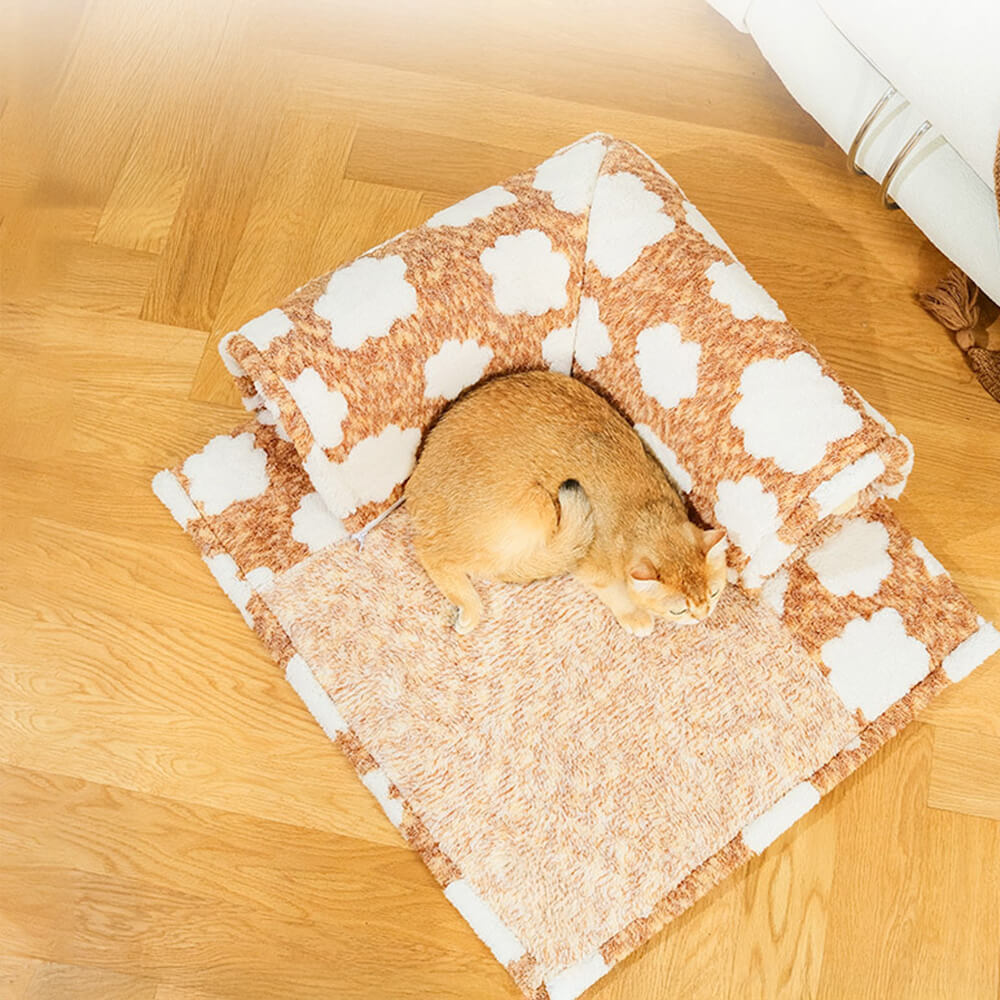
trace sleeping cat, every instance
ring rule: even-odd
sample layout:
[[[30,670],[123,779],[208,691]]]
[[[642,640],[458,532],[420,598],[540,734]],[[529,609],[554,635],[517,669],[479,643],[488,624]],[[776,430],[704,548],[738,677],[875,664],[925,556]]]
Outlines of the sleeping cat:
[[[560,374],[539,371],[499,377],[479,385],[451,406],[428,434],[405,492],[407,508],[415,528],[415,553],[430,578],[458,610],[454,628],[463,635],[473,630],[481,620],[482,603],[469,577],[525,582],[570,572],[604,602],[627,632],[648,636],[658,615],[676,624],[695,624],[710,615],[726,582],[724,531],[700,529],[688,520],[683,501],[635,431],[612,406],[578,380]]]

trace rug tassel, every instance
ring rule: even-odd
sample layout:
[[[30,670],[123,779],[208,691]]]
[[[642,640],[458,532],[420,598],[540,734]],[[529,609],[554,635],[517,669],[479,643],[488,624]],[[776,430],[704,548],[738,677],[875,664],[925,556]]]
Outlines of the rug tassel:
[[[953,333],[957,344],[966,355],[967,362],[982,386],[995,399],[1000,403],[1000,350],[992,349],[997,338],[990,330],[987,348],[976,345],[974,332],[980,321],[979,287],[960,269],[954,266],[935,288],[917,295],[918,302],[933,318]]]
[[[967,352],[969,365],[983,387],[996,401],[1000,403],[1000,351],[990,350],[978,347],[972,347]]]
[[[966,274],[957,267],[953,267],[936,287],[917,295],[918,302],[931,316],[953,333],[960,348],[965,351],[974,346],[973,330],[979,322],[980,312],[978,303],[979,289]]]

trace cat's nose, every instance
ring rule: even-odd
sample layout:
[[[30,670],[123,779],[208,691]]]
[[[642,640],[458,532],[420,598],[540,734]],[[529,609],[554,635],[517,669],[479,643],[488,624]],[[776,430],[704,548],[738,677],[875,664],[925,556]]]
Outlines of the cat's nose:
[[[699,621],[705,620],[710,615],[710,605],[706,602],[705,604],[692,608],[691,613],[694,618]]]

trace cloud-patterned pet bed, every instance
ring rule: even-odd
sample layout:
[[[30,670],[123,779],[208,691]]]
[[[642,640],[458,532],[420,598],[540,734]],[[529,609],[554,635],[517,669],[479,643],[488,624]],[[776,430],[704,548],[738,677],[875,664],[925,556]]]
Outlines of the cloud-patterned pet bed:
[[[934,557],[898,521],[885,501],[900,494],[913,459],[908,441],[827,367],[664,170],[631,144],[596,134],[570,146],[536,168],[474,195],[303,288],[223,341],[223,356],[254,416],[154,480],[155,492],[196,543],[217,580],[267,646],[304,702],[469,923],[529,998],[570,1000],[754,853],[760,852],[905,724],[941,689],[960,679],[1000,646],[1000,635],[977,615]],[[464,388],[494,373],[541,368],[574,374],[616,403],[667,469],[700,519],[729,532],[731,585],[708,623],[683,630],[660,623],[649,639],[630,637],[571,579],[481,587],[488,614],[478,632],[462,638],[448,628],[444,601],[413,560],[406,509],[397,505],[425,428]]]

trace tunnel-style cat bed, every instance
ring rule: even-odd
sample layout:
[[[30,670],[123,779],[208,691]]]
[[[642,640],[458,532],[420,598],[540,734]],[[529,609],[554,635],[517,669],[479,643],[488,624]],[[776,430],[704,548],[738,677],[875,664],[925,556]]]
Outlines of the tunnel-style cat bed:
[[[451,900],[529,998],[569,1000],[788,827],[913,717],[921,706],[1000,647],[1000,635],[977,615],[934,557],[898,523],[885,501],[900,494],[912,460],[909,444],[855,392],[839,382],[666,172],[632,145],[595,134],[526,172],[479,193],[298,290],[284,303],[225,338],[222,353],[255,417],[154,480],[156,493],[198,545],[210,569]],[[680,630],[661,622],[645,640],[624,633],[598,601],[567,577],[524,586],[480,585],[488,613],[477,632],[462,638],[448,628],[446,603],[415,563],[400,495],[425,428],[461,390],[494,373],[545,367],[576,375],[616,403],[664,465],[702,522],[728,529],[732,580],[707,624]]]

